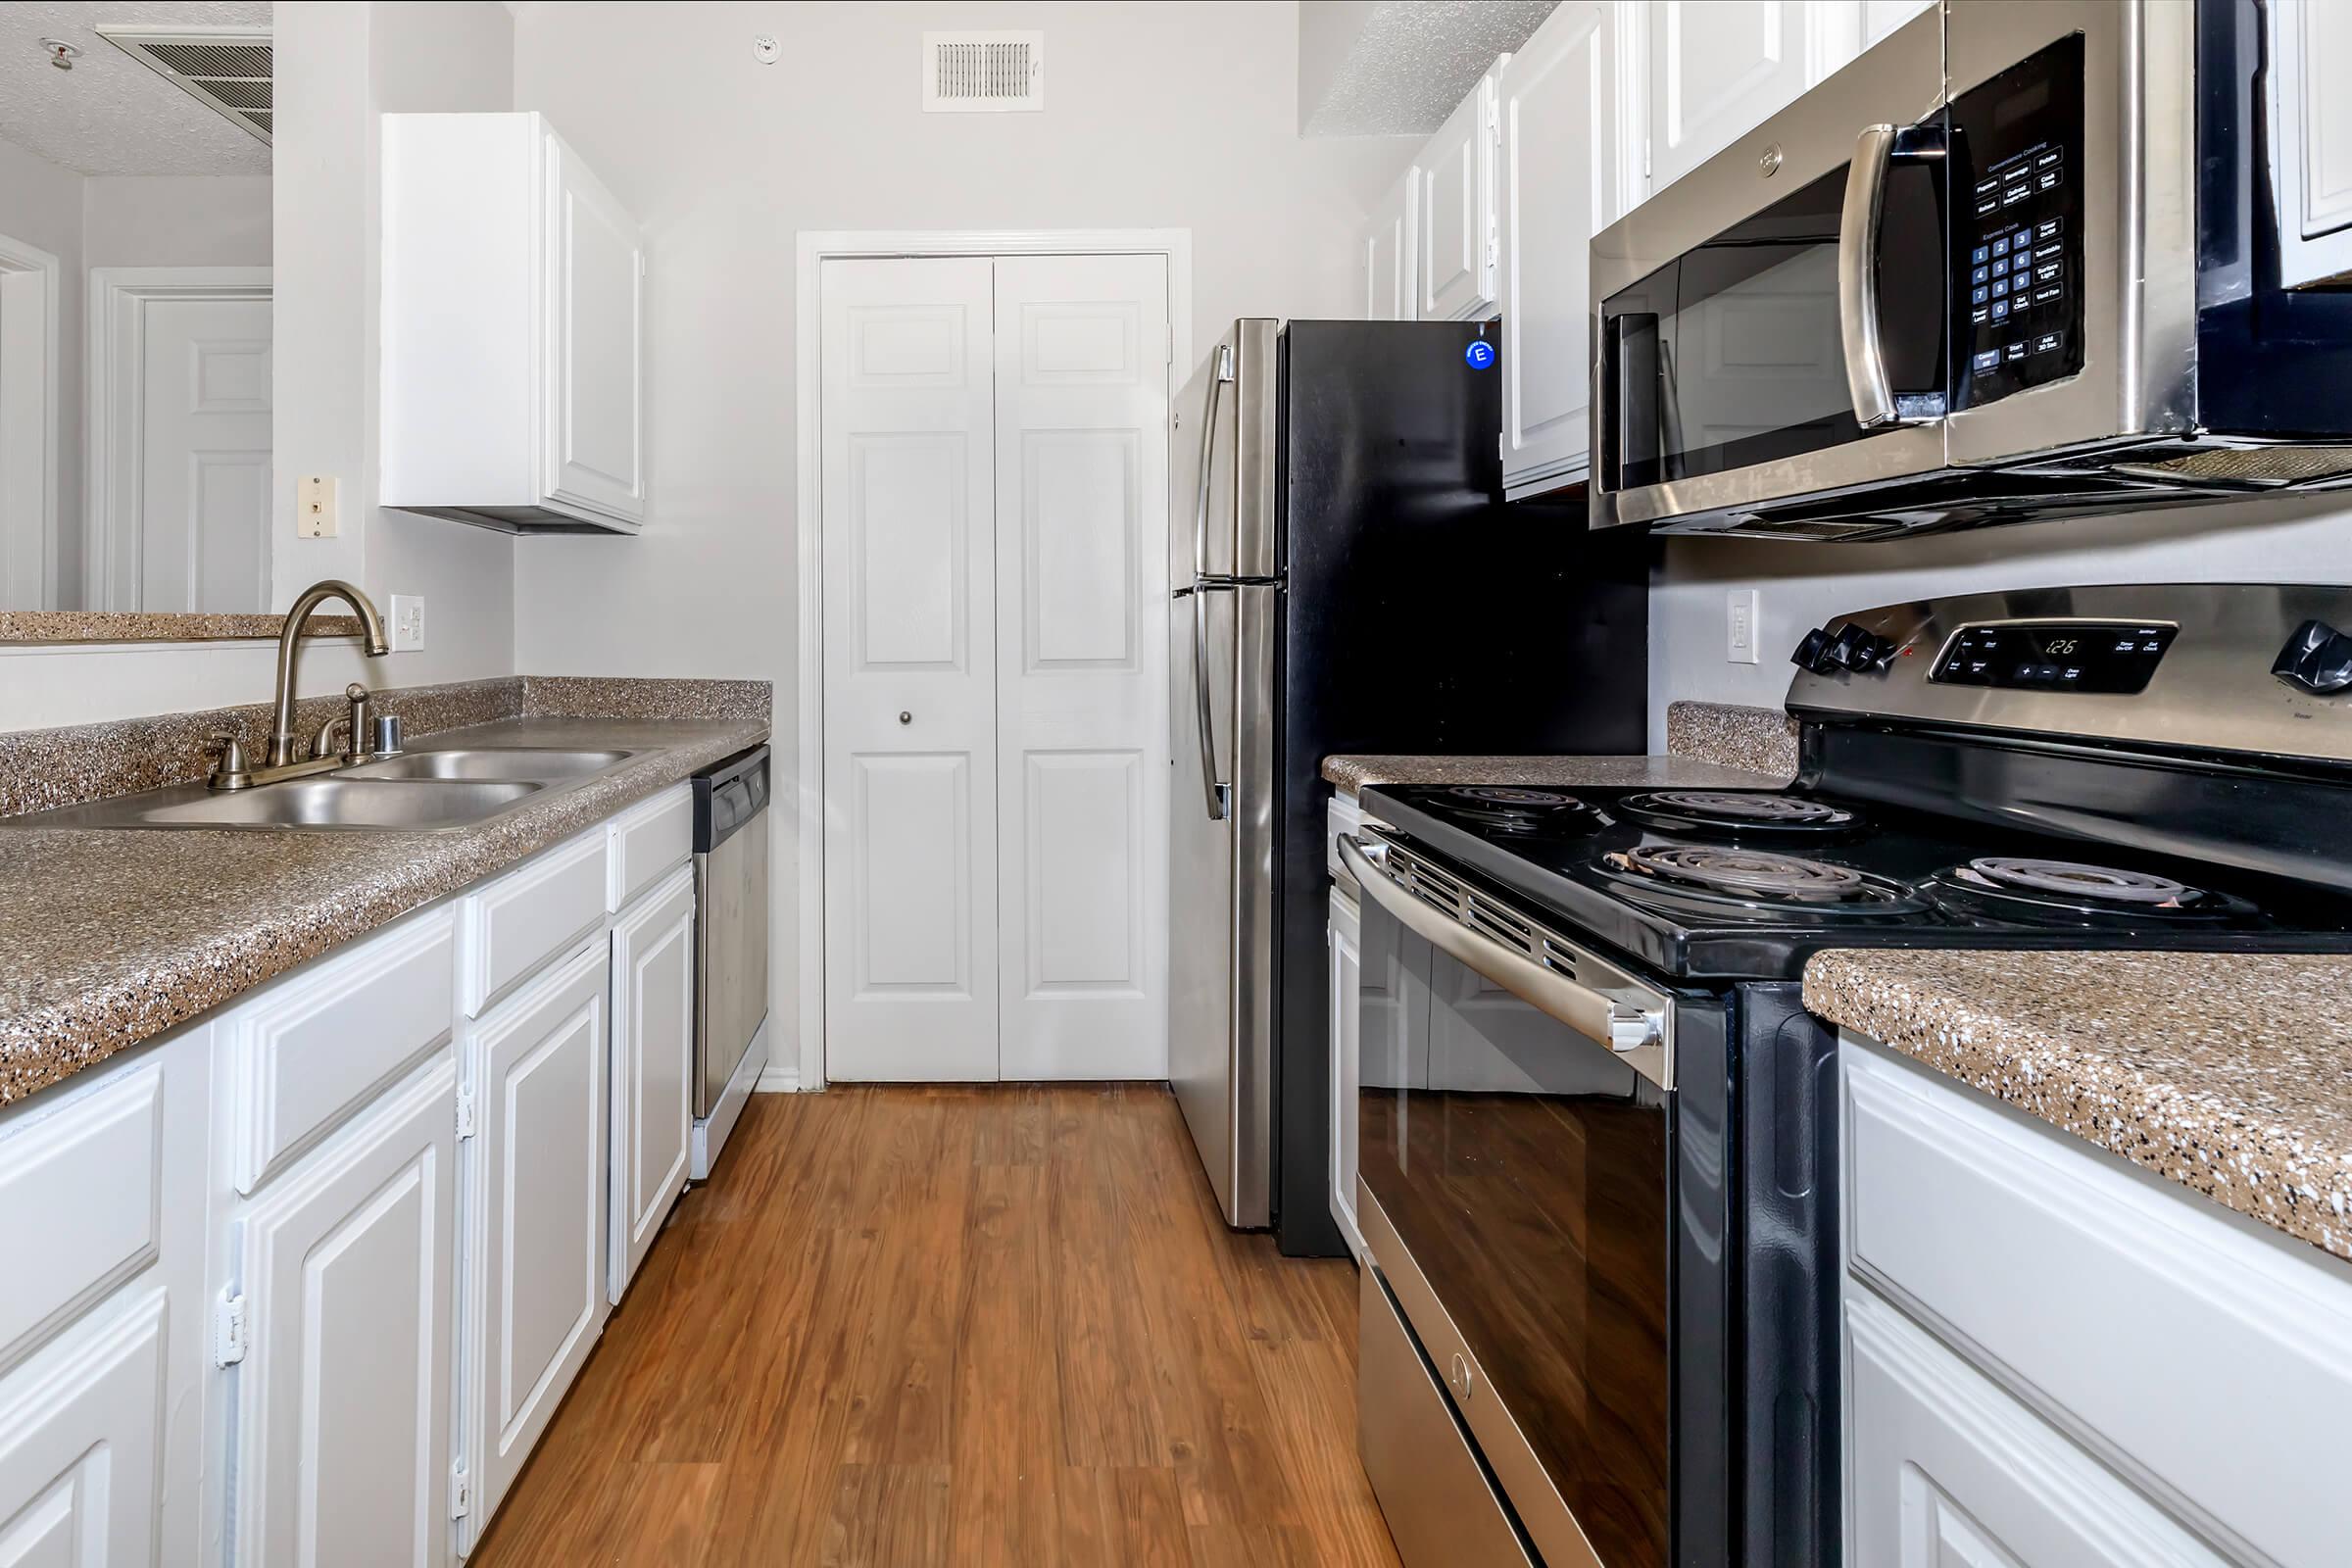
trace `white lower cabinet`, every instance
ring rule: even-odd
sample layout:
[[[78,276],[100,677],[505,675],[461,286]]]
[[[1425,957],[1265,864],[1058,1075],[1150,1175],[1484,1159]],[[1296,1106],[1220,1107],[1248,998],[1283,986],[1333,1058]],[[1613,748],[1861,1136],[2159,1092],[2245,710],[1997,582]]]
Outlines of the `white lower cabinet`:
[[[461,1548],[470,1551],[592,1349],[607,1319],[609,961],[602,939],[538,980],[467,1033],[465,1053],[466,1090],[466,1253],[460,1462],[468,1487],[461,1522]]]
[[[167,1344],[167,1294],[160,1287],[142,1292],[128,1310],[78,1326],[0,1386],[0,1564],[32,1568],[87,1568],[186,1560],[187,1542],[176,1542],[168,1557],[163,1553]]]
[[[687,1180],[693,1108],[694,969],[694,884],[690,866],[669,877],[615,918],[612,933],[613,1100],[612,1121],[612,1227],[610,1299],[617,1303]]]
[[[1347,884],[1335,884],[1331,894],[1328,931],[1330,993],[1329,1004],[1331,1060],[1330,1195],[1332,1213],[1352,1252],[1360,1259],[1365,1250],[1355,1208],[1360,1041],[1358,1021],[1360,920],[1358,906]]]
[[[233,1559],[252,1568],[344,1568],[354,1564],[425,1565],[451,1561],[452,1351],[456,1263],[456,1064],[446,1053],[253,1201],[235,1224],[242,1329],[222,1357],[233,1361]]]
[[[2225,1562],[2130,1487],[1873,1293],[1855,1288],[1846,1298],[1848,1399],[1853,1426],[1850,1527],[1845,1561],[1877,1568],[2218,1568]]]

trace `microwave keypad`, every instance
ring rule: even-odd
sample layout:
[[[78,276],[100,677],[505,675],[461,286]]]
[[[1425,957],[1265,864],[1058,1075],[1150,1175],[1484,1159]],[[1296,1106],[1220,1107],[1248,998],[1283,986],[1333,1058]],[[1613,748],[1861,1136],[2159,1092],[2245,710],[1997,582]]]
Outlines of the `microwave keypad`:
[[[1952,106],[1955,255],[1954,340],[1954,409],[1963,410],[2076,374],[2082,367],[2082,41],[2079,36],[2062,40],[1957,99]]]

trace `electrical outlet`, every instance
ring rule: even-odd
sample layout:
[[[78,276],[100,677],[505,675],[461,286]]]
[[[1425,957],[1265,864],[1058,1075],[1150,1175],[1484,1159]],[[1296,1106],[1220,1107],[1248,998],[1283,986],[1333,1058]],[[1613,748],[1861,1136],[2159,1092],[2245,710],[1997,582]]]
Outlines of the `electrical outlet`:
[[[1727,662],[1753,664],[1759,662],[1757,630],[1760,613],[1760,591],[1752,588],[1729,590],[1727,605]]]
[[[393,594],[389,598],[390,615],[389,644],[392,652],[420,651],[424,648],[425,602],[421,596]]]
[[[303,476],[298,481],[297,512],[297,534],[303,538],[333,538],[338,532],[339,480],[330,476]]]

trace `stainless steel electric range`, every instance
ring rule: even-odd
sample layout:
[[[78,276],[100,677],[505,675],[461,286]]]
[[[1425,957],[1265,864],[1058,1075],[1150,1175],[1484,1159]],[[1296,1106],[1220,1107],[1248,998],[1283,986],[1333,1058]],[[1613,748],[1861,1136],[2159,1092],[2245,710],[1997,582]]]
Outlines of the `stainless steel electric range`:
[[[1551,1568],[1838,1564],[1838,1156],[1832,1031],[1800,1005],[1804,959],[1831,946],[2352,952],[2352,588],[2199,584],[2056,589],[1914,602],[1844,617],[1805,639],[1788,705],[1801,721],[1799,776],[1786,791],[1373,787],[1361,794],[1365,831],[1342,850],[1362,890],[1358,1214],[1365,1234],[1359,1446],[1410,1568],[1541,1561]]]

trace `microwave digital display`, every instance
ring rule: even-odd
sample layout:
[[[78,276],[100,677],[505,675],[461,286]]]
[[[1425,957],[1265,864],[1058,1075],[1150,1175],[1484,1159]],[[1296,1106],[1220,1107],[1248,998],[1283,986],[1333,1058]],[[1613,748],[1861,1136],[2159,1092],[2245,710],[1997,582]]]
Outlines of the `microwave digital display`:
[[[2082,365],[2083,39],[2073,33],[1953,101],[1948,174],[1953,183],[1952,409],[1963,410],[2078,373]]]
[[[1953,636],[1929,673],[1930,682],[1983,687],[2132,695],[2144,690],[2179,630],[2170,623],[2066,622],[1967,626]]]

